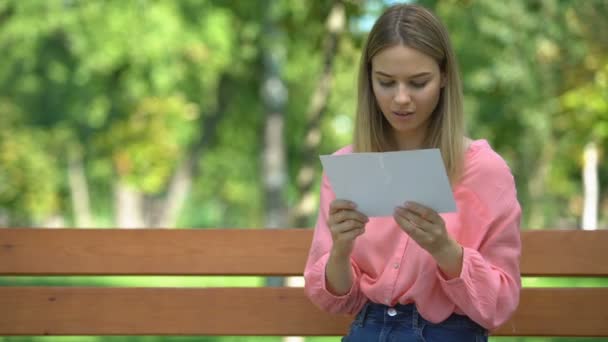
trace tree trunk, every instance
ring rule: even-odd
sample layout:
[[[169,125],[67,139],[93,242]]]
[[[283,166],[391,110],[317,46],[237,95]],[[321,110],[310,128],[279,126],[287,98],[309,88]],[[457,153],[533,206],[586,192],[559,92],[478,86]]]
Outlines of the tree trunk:
[[[48,228],[65,228],[66,226],[66,221],[64,217],[60,214],[55,214],[46,218],[42,221],[40,222],[39,227]]]
[[[286,207],[283,192],[286,182],[285,149],[283,138],[284,119],[281,112],[270,112],[266,120],[265,127],[265,137],[263,157],[263,168],[265,203],[265,213],[266,220],[265,227],[270,228],[284,228],[286,224]]]
[[[10,220],[9,211],[5,209],[1,208],[0,209],[0,228],[5,227],[9,227],[10,225]]]
[[[582,217],[582,229],[587,230],[595,230],[598,226],[598,210],[599,192],[598,169],[598,149],[595,143],[591,142],[585,145],[583,161],[584,161],[582,179],[583,177],[584,197],[584,203]]]
[[[89,189],[82,157],[72,152],[69,157],[68,166],[68,178],[74,216],[76,228],[90,228],[93,226],[90,203]]]
[[[114,200],[115,208],[115,220],[117,228],[144,228],[145,226],[143,215],[143,194],[131,186],[124,182],[124,180],[118,179],[115,183],[114,188],[115,202]]]
[[[265,221],[264,226],[271,229],[285,227],[286,223],[286,208],[284,194],[287,176],[286,165],[284,133],[284,109],[287,98],[287,91],[280,74],[282,66],[285,48],[283,35],[276,21],[276,7],[280,3],[274,2],[266,10],[266,16],[264,20],[263,65],[262,95],[266,112],[266,117],[264,125],[264,142],[262,156],[262,170],[265,210]],[[268,286],[282,286],[284,280],[279,277],[271,277],[267,279]]]
[[[293,210],[290,214],[289,223],[290,227],[299,227],[303,228],[308,226],[311,218],[317,210],[315,192],[313,188],[315,169],[321,138],[321,129],[320,124],[327,105],[331,90],[334,62],[341,34],[344,30],[346,21],[344,6],[342,2],[337,1],[333,5],[326,21],[327,34],[325,38],[323,54],[324,66],[323,71],[308,106],[306,135],[303,149],[301,153],[302,163],[297,175],[297,188],[300,199],[295,205]]]
[[[534,165],[534,170],[528,182],[529,204],[527,209],[529,213],[529,218],[528,225],[534,229],[541,229],[546,227],[546,217],[545,213],[548,199],[545,190],[546,182],[551,166],[551,162],[554,158],[556,145],[555,140],[550,133],[540,132],[534,133],[543,137],[544,144],[540,148],[539,155],[536,156],[536,160],[528,162],[528,165]]]
[[[196,162],[193,160],[198,160],[196,156],[192,155],[188,155],[178,166],[169,183],[166,196],[160,199],[151,200],[148,210],[146,210],[146,221],[151,227],[162,228],[174,228],[177,222],[178,216],[185,203],[187,197],[193,182],[193,171],[191,165]]]
[[[203,155],[215,141],[215,133],[221,117],[224,112],[229,100],[230,92],[230,79],[227,74],[222,74],[218,83],[217,100],[217,104],[215,110],[203,119],[200,119],[200,132],[199,139],[194,142],[182,162],[178,165],[168,186],[166,196],[154,204],[148,221],[152,227],[157,227],[172,228],[176,226],[177,220],[181,211],[184,206],[193,182],[195,178],[200,176],[199,162]]]

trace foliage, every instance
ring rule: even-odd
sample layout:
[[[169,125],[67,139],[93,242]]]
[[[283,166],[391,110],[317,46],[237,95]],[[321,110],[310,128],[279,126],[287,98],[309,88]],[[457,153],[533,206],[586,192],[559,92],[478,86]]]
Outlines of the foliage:
[[[115,183],[124,182],[146,199],[151,213],[159,208],[153,204],[169,195],[174,178],[186,160],[195,165],[185,202],[175,227],[263,227],[265,207],[260,164],[266,108],[263,103],[264,49],[278,49],[283,55],[278,71],[287,88],[288,100],[283,115],[288,180],[284,191],[290,208],[302,195],[295,181],[303,162],[309,106],[323,68],[323,45],[327,34],[325,22],[334,2],[278,0],[266,8],[258,2],[213,0],[148,1],[56,0],[40,1],[0,0],[0,225],[45,225],[50,218],[62,217],[68,225],[75,225],[74,186],[70,184],[70,162],[82,161],[95,226],[115,226]],[[519,1],[420,0],[439,14],[448,27],[462,69],[468,129],[472,138],[485,138],[507,160],[515,175],[526,228],[577,227],[581,214],[582,191],[581,180],[582,148],[593,140],[604,156],[608,148],[608,14],[607,1],[541,0]],[[318,154],[330,153],[350,142],[354,118],[357,63],[369,23],[390,1],[378,0],[345,0],[348,30],[342,35],[335,54],[330,96],[321,121],[321,142]],[[156,284],[173,286],[258,285],[261,279],[188,279],[147,279]],[[128,284],[142,279],[53,279],[42,280],[49,284]],[[600,223],[608,227],[608,191],[601,191]],[[549,280],[560,285],[606,286],[600,281]],[[600,186],[608,185],[608,164],[600,160]],[[270,43],[264,27],[270,19],[279,30]],[[201,337],[173,337],[162,341],[202,341]],[[549,285],[545,280],[527,279],[526,286]],[[2,337],[0,341],[30,341],[30,337]],[[70,341],[69,337],[40,337],[41,341]],[[98,337],[76,337],[74,341],[98,341]],[[227,337],[205,339],[216,341],[246,340]],[[321,168],[316,162],[315,176],[317,189]],[[491,338],[496,341],[518,341],[522,338]],[[108,337],[104,341],[122,341],[127,337]],[[15,283],[16,279],[0,279],[0,284]],[[155,337],[141,337],[136,340],[161,341]],[[272,336],[258,341],[279,341]],[[561,341],[565,339],[538,339],[538,341]],[[308,341],[331,340],[320,337]]]
[[[260,227],[264,221],[264,203],[260,165],[266,109],[261,98],[264,49],[279,49],[284,55],[278,70],[287,87],[288,101],[284,111],[284,140],[288,158],[287,206],[293,205],[301,196],[295,180],[301,167],[310,102],[323,68],[323,46],[326,36],[325,21],[333,3],[278,1],[268,9],[251,2],[203,1],[4,1],[0,5],[0,48],[4,53],[0,69],[0,214],[12,224],[41,225],[49,218],[62,217],[72,226],[77,213],[71,202],[76,190],[70,183],[70,161],[81,161],[96,225],[111,225],[116,212],[114,188],[118,182],[128,184],[151,204],[169,196],[173,180],[185,160],[197,166],[176,226],[196,227],[217,226]],[[507,159],[515,175],[524,212],[524,226],[535,228],[576,226],[581,215],[581,156],[583,147],[593,140],[605,154],[608,138],[608,42],[606,38],[608,6],[604,1],[541,0],[513,2],[450,0],[424,0],[447,24],[461,65],[469,132],[473,138],[485,138]],[[388,1],[345,1],[348,24],[334,57],[331,93],[320,124],[322,141],[318,153],[330,153],[349,142],[353,124],[356,89],[356,66],[369,21]],[[270,44],[264,28],[270,19],[280,29]],[[608,164],[600,162],[600,185],[608,182]],[[606,226],[607,192],[603,193],[600,222]],[[317,184],[321,166],[317,162],[315,175]]]

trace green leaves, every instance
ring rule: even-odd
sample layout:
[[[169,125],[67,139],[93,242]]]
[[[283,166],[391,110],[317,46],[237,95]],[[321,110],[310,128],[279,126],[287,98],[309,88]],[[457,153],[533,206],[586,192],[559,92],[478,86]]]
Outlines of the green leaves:
[[[14,117],[18,112],[10,110],[10,105],[5,101],[0,100],[0,108],[5,104],[4,110],[0,109],[0,124],[5,129],[0,130],[0,207],[10,208],[13,221],[19,224],[26,224],[30,222],[40,222],[60,208],[59,193],[59,188],[61,180],[57,161],[52,155],[52,151],[45,146],[44,142],[49,140],[48,134],[40,130],[30,128],[19,123]]]
[[[72,217],[72,191],[67,178],[69,157],[81,160],[90,190],[93,215],[105,224],[112,221],[113,184],[118,180],[127,183],[149,203],[169,198],[178,170],[194,165],[180,224],[190,226],[261,226],[263,213],[260,158],[265,115],[261,95],[263,75],[263,49],[285,52],[277,71],[287,87],[285,134],[289,179],[285,189],[289,208],[302,197],[296,179],[302,165],[307,141],[320,139],[319,153],[330,153],[350,142],[355,111],[357,66],[369,13],[377,14],[386,3],[382,1],[345,1],[347,23],[336,49],[331,76],[320,82],[326,63],[323,53],[328,36],[325,22],[333,3],[278,0],[271,6],[263,7],[254,1],[187,0],[175,1],[30,1],[8,0],[0,1],[0,177],[0,204],[16,222],[40,222],[51,216]],[[575,223],[579,213],[570,200],[580,195],[580,153],[588,140],[595,140],[603,150],[608,144],[608,41],[606,37],[608,9],[605,1],[539,0],[521,2],[430,0],[421,2],[434,9],[448,26],[462,70],[468,126],[472,138],[486,138],[508,160],[515,174],[527,226],[544,227],[566,220]],[[332,86],[320,121],[313,131],[309,116],[313,95],[319,84]],[[272,37],[262,29],[270,17],[282,33]],[[600,163],[600,184],[608,184],[608,165]],[[317,162],[314,172],[317,182],[322,170]]]
[[[157,193],[163,190],[171,176],[177,163],[183,154],[194,133],[194,127],[192,123],[199,117],[196,105],[186,102],[183,98],[175,96],[160,98],[156,97],[144,98],[133,109],[132,113],[124,119],[113,122],[105,132],[101,134],[97,143],[99,150],[110,149],[110,154],[118,176],[126,178],[130,184],[146,193]]]

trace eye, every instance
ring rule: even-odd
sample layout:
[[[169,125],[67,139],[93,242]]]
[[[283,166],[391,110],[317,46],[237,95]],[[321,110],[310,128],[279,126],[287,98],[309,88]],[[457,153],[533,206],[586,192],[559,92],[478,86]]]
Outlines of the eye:
[[[394,81],[390,80],[378,80],[379,84],[383,87],[389,87],[393,85],[394,83]]]
[[[409,83],[415,88],[419,88],[418,89],[425,87],[428,82],[426,81],[422,81],[424,82],[413,82]]]

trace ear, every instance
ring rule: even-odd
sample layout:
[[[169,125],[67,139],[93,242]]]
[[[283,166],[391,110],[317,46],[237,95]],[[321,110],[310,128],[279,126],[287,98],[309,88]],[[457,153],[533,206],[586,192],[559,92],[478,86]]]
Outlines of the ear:
[[[447,77],[445,73],[443,71],[441,74],[441,78],[440,87],[443,88],[446,86],[447,82]]]

